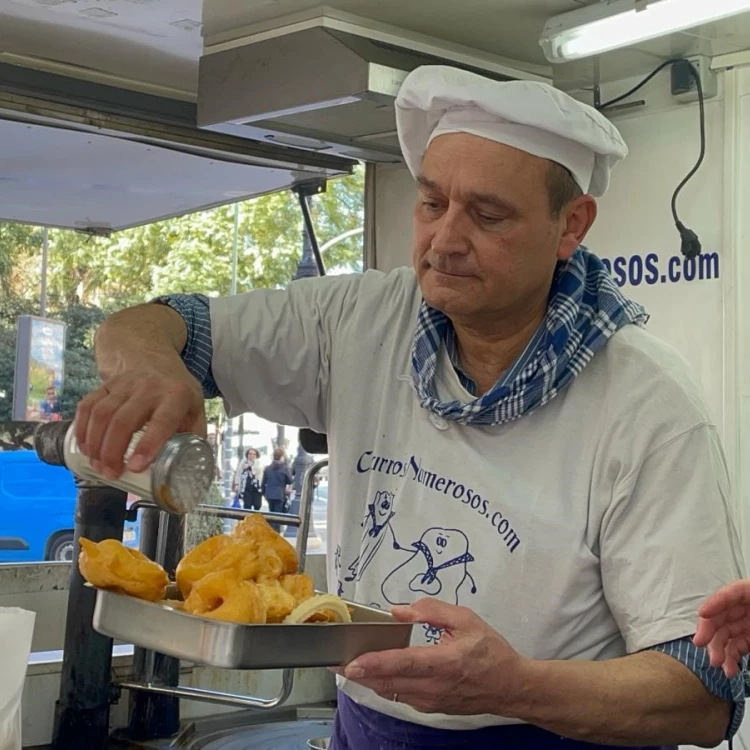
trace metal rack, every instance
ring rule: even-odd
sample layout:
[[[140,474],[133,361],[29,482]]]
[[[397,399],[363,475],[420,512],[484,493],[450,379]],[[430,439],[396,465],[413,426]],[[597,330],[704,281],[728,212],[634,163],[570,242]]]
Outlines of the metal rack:
[[[280,693],[270,698],[238,695],[178,686],[179,664],[177,659],[139,647],[134,651],[134,679],[118,684],[112,682],[112,639],[95,631],[92,623],[98,593],[86,584],[74,559],[71,570],[60,692],[56,706],[52,750],[65,750],[72,746],[101,750],[108,747],[110,708],[124,689],[133,691],[130,722],[123,734],[127,740],[147,740],[170,736],[179,731],[179,698],[237,706],[261,711],[277,708],[286,702],[293,688],[294,672],[290,668],[283,671]],[[145,521],[149,520],[145,553],[163,563],[166,557],[171,566],[176,564],[179,540],[173,532],[175,517],[162,512],[152,503],[140,501],[127,510],[127,494],[122,490],[76,477],[78,492],[75,522],[76,545],[82,536],[96,543],[108,539],[121,539],[126,513],[146,512],[141,518],[142,533]],[[262,513],[268,520],[298,527],[296,546],[300,569],[304,571],[314,489],[314,476],[329,462],[325,459],[313,464],[305,474],[299,515]],[[33,426],[24,436],[33,446],[41,460],[52,465],[65,466],[64,441],[71,422],[57,422]],[[251,512],[201,504],[198,511],[219,517],[241,519]]]
[[[294,686],[294,669],[284,669],[282,673],[282,685],[278,694],[270,698],[234,694],[189,687],[170,687],[153,683],[155,656],[154,651],[146,651],[146,677],[144,681],[128,681],[117,683],[116,687],[120,689],[146,692],[160,695],[258,710],[269,710],[278,708],[288,700]],[[227,508],[201,504],[193,511],[218,517],[240,520],[250,515],[262,515],[270,522],[298,527],[296,547],[300,573],[305,571],[307,538],[309,532],[314,494],[314,479],[318,472],[328,464],[328,459],[322,459],[312,464],[306,472],[303,483],[299,515],[270,513]],[[160,519],[155,561],[163,564],[167,541],[167,514],[160,510]],[[129,520],[133,520],[140,509],[159,509],[153,502],[139,500],[128,509]]]

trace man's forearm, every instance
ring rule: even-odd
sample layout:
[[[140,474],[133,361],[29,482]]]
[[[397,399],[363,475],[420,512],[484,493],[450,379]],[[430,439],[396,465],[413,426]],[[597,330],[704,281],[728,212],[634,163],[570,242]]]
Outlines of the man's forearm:
[[[95,339],[95,351],[97,367],[101,376],[105,379],[119,374],[122,370],[146,363],[177,361],[187,339],[187,329],[185,323],[179,314],[167,306],[154,304],[146,304],[121,311],[108,317],[97,331]]]
[[[665,654],[649,651],[618,659],[600,662],[570,661],[538,661],[530,663],[527,687],[514,715],[521,720],[574,739],[595,743],[625,746],[690,744],[709,747],[719,744],[724,738],[730,720],[730,704],[711,695],[696,676],[687,667]]]

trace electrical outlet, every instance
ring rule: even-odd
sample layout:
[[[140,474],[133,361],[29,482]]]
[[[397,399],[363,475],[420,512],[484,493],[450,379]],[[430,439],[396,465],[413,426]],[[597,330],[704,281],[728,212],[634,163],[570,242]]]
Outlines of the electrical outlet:
[[[672,94],[678,101],[688,103],[698,101],[698,90],[695,79],[687,65],[676,63],[671,66],[671,88]],[[711,70],[711,59],[703,54],[685,58],[696,68],[701,83],[704,99],[714,98],[718,93],[718,78],[716,73]]]

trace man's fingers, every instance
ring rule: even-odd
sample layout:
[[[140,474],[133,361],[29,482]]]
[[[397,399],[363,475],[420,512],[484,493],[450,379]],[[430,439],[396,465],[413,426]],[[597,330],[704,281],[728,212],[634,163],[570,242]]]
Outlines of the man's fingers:
[[[197,417],[189,418],[184,427],[185,431],[195,434],[205,439],[207,435],[207,421],[205,411],[205,407],[202,406]]]
[[[343,673],[346,678],[359,681],[367,679],[424,678],[433,677],[437,671],[439,659],[435,653],[437,649],[418,647],[409,648],[371,653],[362,655],[345,667]]]
[[[154,399],[144,398],[136,399],[131,397],[124,401],[109,421],[106,431],[101,441],[100,458],[105,475],[115,477],[120,475],[125,468],[124,457],[135,433],[142,428],[149,421],[154,410]]]
[[[386,699],[393,700],[394,695],[398,696],[398,702],[409,703],[409,696],[417,696],[421,698],[444,691],[445,687],[443,683],[431,682],[421,678],[395,678],[393,679],[364,679],[353,681],[358,684],[368,688]]]
[[[750,580],[743,579],[734,582],[724,587],[718,591],[705,602],[699,610],[699,615],[704,618],[713,618],[726,613],[736,607],[741,606],[744,608],[750,607]]]
[[[723,668],[725,673],[730,679],[740,674],[740,669],[739,665],[743,657],[747,656],[750,652],[750,637],[743,635],[742,636],[730,639],[725,648],[725,660],[723,664]]]
[[[695,634],[693,638],[693,643],[699,647],[705,647],[710,643],[716,633],[717,628],[714,621],[702,618],[699,619]]]
[[[724,672],[730,679],[739,673],[738,665],[742,655],[739,642],[736,640],[730,640],[725,649],[725,660],[723,666]]]
[[[711,666],[720,667],[726,659],[726,647],[729,637],[725,627],[717,629],[707,646]]]
[[[185,403],[174,397],[170,397],[159,404],[149,420],[143,435],[139,441],[128,463],[128,467],[131,471],[138,472],[144,470],[156,457],[167,440],[179,431],[180,427],[185,421]],[[199,420],[196,426],[201,429]],[[205,415],[202,420],[205,425]],[[202,431],[205,433],[205,426]]]
[[[743,636],[750,631],[750,617],[738,617],[734,619],[725,618],[720,616],[710,620],[702,618],[699,619],[695,635],[693,639],[694,644],[700,647],[709,645],[712,641],[719,642],[724,642],[728,639]]]
[[[411,605],[394,607],[392,611],[394,618],[402,622],[426,623],[435,628],[448,630],[454,632],[469,627],[478,621],[477,616],[469,610],[432,598],[427,597],[417,601]]]
[[[126,394],[110,392],[95,402],[90,411],[85,436],[86,454],[92,462],[99,462],[102,458],[103,443],[111,421],[117,411],[127,399]]]
[[[86,437],[88,425],[92,409],[97,402],[107,396],[108,392],[103,388],[99,388],[86,396],[78,403],[74,420],[75,424],[75,439],[84,455],[88,455],[86,447]]]

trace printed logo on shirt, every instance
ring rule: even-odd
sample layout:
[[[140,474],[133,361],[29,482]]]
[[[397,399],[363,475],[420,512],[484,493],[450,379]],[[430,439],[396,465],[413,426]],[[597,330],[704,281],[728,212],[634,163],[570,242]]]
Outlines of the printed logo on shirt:
[[[356,471],[361,474],[378,473],[400,478],[408,479],[459,503],[486,520],[494,529],[507,549],[512,553],[521,545],[521,539],[509,520],[501,510],[493,507],[491,502],[470,486],[454,479],[430,470],[423,466],[422,459],[413,455],[403,460],[377,455],[371,450],[361,454],[356,464]]]
[[[394,510],[395,493],[386,491],[377,491],[368,506],[361,526],[363,530],[358,555],[347,567],[348,574],[341,580],[340,550],[336,551],[334,566],[338,581],[338,591],[343,590],[343,583],[359,582],[378,554],[385,557],[392,566],[380,585],[384,600],[390,604],[407,604],[420,596],[433,596],[457,605],[462,587],[474,594],[478,589],[468,567],[475,560],[469,549],[469,541],[465,533],[457,529],[430,527],[419,538],[406,545],[399,543],[392,523],[397,514]],[[437,634],[431,633],[433,643]]]
[[[436,645],[440,643],[444,630],[444,629],[435,627],[428,624],[423,624],[424,638],[427,644]]]
[[[469,549],[469,540],[461,530],[433,527],[426,530],[419,539],[404,547],[399,544],[398,549],[409,552],[409,556],[397,565],[386,577],[380,587],[385,600],[394,605],[409,604],[418,595],[435,597],[455,605],[459,605],[459,593],[462,588],[470,583],[470,592],[475,595],[477,588],[468,566],[475,560]]]
[[[337,596],[341,597],[343,594],[343,583],[341,579],[341,559],[342,553],[341,546],[339,543],[336,547],[334,555],[334,570],[337,582]]]
[[[361,524],[363,531],[359,554],[348,567],[348,574],[343,580],[347,582],[359,581],[377,553],[386,538],[391,538],[393,548],[397,547],[391,526],[391,521],[395,515],[393,508],[395,494],[393,492],[377,491],[373,500],[368,506],[364,519]]]

